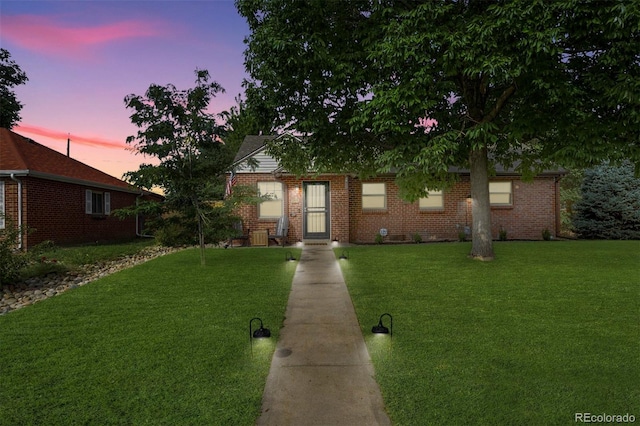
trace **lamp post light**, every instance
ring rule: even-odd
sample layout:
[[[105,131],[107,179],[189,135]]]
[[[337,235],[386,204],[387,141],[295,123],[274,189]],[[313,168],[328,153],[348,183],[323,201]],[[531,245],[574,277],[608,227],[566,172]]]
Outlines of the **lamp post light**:
[[[389,313],[385,313],[380,316],[378,324],[372,327],[372,333],[377,334],[390,334],[391,339],[392,338],[393,332],[393,321],[392,317]],[[388,316],[390,319],[390,329],[384,326],[382,320],[383,316]]]
[[[269,329],[263,327],[262,319],[255,317],[250,320],[249,329],[249,333],[251,348],[251,353],[253,357],[253,339],[258,338],[271,338],[271,333]],[[254,331],[252,329],[252,323],[255,319],[260,321],[260,327]]]

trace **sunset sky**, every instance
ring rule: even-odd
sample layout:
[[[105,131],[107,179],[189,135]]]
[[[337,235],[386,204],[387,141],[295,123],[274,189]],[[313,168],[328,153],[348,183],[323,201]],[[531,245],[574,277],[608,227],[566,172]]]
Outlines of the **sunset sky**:
[[[71,157],[119,178],[127,171],[137,170],[140,163],[150,160],[128,150],[124,140],[137,131],[129,119],[132,111],[125,109],[124,98],[129,94],[143,95],[150,84],[174,84],[179,90],[194,87],[196,68],[209,70],[211,77],[227,91],[215,98],[210,107],[210,113],[219,113],[235,104],[235,97],[242,92],[241,82],[246,76],[243,64],[244,38],[249,32],[246,22],[236,11],[232,0],[166,1],[142,1],[128,0],[94,1],[60,0],[48,1],[0,0],[0,47],[8,50],[12,58],[27,74],[30,81],[14,90],[23,106],[20,123],[12,130],[60,152],[66,153],[68,134],[71,140]]]

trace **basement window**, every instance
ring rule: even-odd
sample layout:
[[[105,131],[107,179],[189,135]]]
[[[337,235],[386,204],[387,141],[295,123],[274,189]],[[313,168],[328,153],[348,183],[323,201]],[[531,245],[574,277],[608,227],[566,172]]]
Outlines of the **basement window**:
[[[85,213],[93,215],[109,215],[111,207],[110,204],[110,192],[99,192],[90,190],[86,190],[85,195]]]

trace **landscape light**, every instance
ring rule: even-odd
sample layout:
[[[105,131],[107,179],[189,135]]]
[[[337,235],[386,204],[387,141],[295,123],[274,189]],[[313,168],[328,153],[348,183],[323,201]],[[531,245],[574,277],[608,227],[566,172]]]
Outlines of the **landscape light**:
[[[295,261],[296,259],[293,255],[291,251],[287,251],[285,255],[285,260],[288,261]]]
[[[272,335],[271,334],[269,329],[263,327],[263,324],[261,319],[257,317],[250,319],[250,323],[249,330],[250,340],[252,340],[252,338],[268,338]],[[254,331],[252,333],[252,323],[255,319],[260,321],[260,327]]]
[[[392,317],[389,313],[385,313],[380,316],[378,325],[372,327],[372,333],[377,334],[390,334],[391,338],[392,337],[393,333],[393,322]],[[390,319],[390,329],[384,326],[382,320],[383,316],[388,316]]]
[[[339,257],[340,260],[347,260],[348,258],[348,252],[346,251],[342,251],[341,255]]]

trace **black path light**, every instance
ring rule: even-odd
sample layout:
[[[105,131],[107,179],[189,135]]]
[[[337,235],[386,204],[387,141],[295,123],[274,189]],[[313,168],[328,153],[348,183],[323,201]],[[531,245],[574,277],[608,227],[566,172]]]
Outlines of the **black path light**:
[[[263,323],[261,319],[257,317],[255,317],[250,320],[249,331],[250,342],[251,348],[251,353],[253,357],[253,339],[258,338],[270,338],[271,334],[269,329],[263,327]],[[252,323],[255,319],[260,321],[260,327],[254,331],[252,329]]]
[[[296,259],[293,255],[291,251],[287,251],[285,255],[285,260],[291,262],[291,261],[295,261]]]
[[[272,335],[271,334],[269,329],[263,327],[263,323],[261,319],[257,317],[250,319],[250,327],[249,325],[250,330],[249,335],[250,333],[250,341],[254,338],[268,338]],[[260,321],[260,327],[254,331],[252,333],[252,323],[255,319]]]
[[[392,338],[393,332],[393,321],[392,317],[389,313],[385,313],[380,316],[378,325],[372,327],[372,333],[377,334],[390,334],[391,339]],[[390,329],[384,326],[382,320],[383,316],[388,316],[390,319]]]
[[[348,260],[349,256],[348,258],[348,252],[345,250],[344,249],[339,257],[340,260]]]

